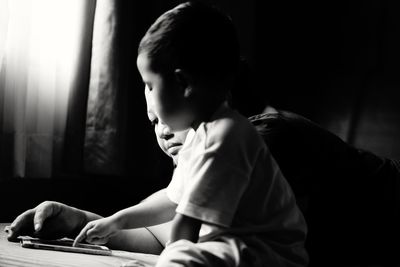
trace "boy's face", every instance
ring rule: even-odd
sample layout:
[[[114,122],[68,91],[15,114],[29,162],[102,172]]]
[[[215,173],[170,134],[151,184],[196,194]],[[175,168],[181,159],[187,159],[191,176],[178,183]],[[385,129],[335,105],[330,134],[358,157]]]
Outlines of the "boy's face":
[[[148,117],[151,123],[154,127],[156,137],[158,144],[163,151],[174,160],[175,164],[177,164],[178,154],[184,143],[187,135],[189,131],[189,129],[173,132],[171,130],[168,126],[158,119],[153,110],[151,105],[148,108]]]
[[[153,71],[150,66],[150,61],[146,53],[143,52],[138,55],[137,62],[137,66],[145,86],[145,94],[148,111],[150,106],[152,111],[158,119],[168,126],[171,131],[175,132],[185,130],[189,128],[193,122],[193,115],[190,111],[187,99],[184,95],[184,90],[173,74],[169,75],[172,77],[166,77],[166,75],[162,75]]]

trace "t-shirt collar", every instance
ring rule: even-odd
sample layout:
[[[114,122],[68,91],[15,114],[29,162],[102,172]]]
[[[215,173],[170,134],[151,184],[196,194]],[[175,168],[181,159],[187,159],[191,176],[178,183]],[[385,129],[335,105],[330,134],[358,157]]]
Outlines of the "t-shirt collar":
[[[229,106],[227,102],[228,101],[224,101],[217,109],[213,114],[211,117],[211,121],[217,118],[226,111]],[[196,129],[195,131],[193,128],[191,128],[188,133],[187,135],[184,143],[181,150],[183,151],[187,146],[189,146],[193,139],[196,133]]]

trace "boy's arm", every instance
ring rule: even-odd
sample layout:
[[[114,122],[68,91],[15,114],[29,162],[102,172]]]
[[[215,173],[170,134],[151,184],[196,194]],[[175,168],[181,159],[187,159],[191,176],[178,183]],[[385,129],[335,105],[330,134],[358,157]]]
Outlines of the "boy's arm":
[[[199,233],[202,222],[200,220],[193,218],[177,213],[174,218],[172,224],[171,235],[169,243],[170,242],[171,243],[181,239],[185,239],[195,243],[198,241]]]
[[[151,196],[140,203],[136,205],[122,210],[117,212],[112,216],[118,223],[121,229],[129,229],[147,226],[151,226],[159,224],[164,223],[173,219],[175,214],[175,210],[177,205],[168,198],[165,190],[161,190]]]
[[[75,246],[83,240],[85,240],[90,243],[97,244],[102,244],[107,243],[110,238],[116,234],[118,230],[139,228],[141,227],[157,225],[172,220],[175,214],[176,204],[169,200],[165,191],[153,195],[149,199],[129,208],[123,209],[108,217],[89,222],[80,232],[74,241],[73,246]]]

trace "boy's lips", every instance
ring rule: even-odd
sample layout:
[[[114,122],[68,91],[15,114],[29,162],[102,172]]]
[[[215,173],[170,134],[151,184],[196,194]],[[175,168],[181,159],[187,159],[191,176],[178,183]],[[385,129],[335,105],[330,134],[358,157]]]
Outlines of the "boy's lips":
[[[167,145],[167,149],[168,151],[171,155],[175,155],[178,154],[179,151],[181,147],[181,144],[179,143],[171,143]]]

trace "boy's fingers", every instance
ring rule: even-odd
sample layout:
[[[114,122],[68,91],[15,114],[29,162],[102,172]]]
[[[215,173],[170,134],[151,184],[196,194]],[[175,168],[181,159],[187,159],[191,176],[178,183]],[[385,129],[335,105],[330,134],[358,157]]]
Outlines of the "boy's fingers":
[[[86,236],[86,230],[85,228],[83,229],[82,230],[75,239],[73,243],[73,245],[74,247],[83,240]]]
[[[75,239],[73,243],[74,248],[78,243],[79,243],[86,237],[86,233],[83,231],[81,231],[77,237]]]
[[[12,231],[10,226],[5,226],[4,228],[4,232],[6,232],[7,236],[7,237],[11,237],[13,233],[13,231]]]
[[[88,243],[96,245],[102,245],[107,243],[109,238],[109,236],[104,236],[106,237],[87,237],[86,240]]]
[[[94,225],[89,229],[87,230],[86,235],[86,240],[88,243],[95,244],[100,240],[100,242],[103,238],[107,238],[108,237],[104,236],[104,233],[100,233],[102,232]]]
[[[145,265],[143,263],[136,260],[132,260],[128,262],[121,265],[121,267],[144,267]]]
[[[30,210],[28,210],[16,217],[16,218],[12,223],[9,228],[13,231],[18,231],[25,225],[23,224],[29,223],[29,218],[32,219],[31,214],[34,211]]]
[[[32,233],[32,229],[33,229],[32,225],[32,221],[34,212],[34,210],[27,210],[15,218],[11,225],[9,226],[5,229],[7,233],[7,239],[10,241],[17,241],[17,237],[20,235],[28,235]]]
[[[92,227],[87,230],[86,235],[86,236],[90,238],[91,237],[100,237],[101,235],[101,231],[93,225]]]
[[[19,232],[22,228],[28,228],[32,223],[32,219],[34,212],[34,210],[27,210],[15,218],[15,219],[11,224],[9,228],[11,230],[15,232]]]
[[[80,232],[76,238],[75,239],[73,243],[73,246],[75,246],[79,243],[86,238],[88,230],[94,226],[90,223],[88,223]]]
[[[42,204],[44,205],[39,205],[36,209],[34,216],[33,224],[34,222],[34,228],[36,232],[40,231],[43,225],[43,223],[47,218],[51,217],[53,213],[53,209],[52,205],[44,203]]]

